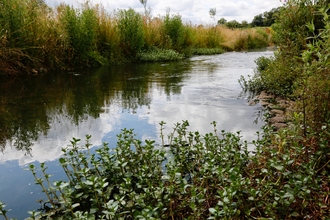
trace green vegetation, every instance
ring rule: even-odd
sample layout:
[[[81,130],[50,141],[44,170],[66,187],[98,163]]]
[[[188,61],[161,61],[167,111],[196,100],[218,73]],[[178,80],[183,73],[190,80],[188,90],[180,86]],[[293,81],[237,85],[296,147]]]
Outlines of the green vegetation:
[[[153,140],[147,140],[143,143],[135,137],[133,130],[123,129],[119,135],[116,148],[111,148],[105,143],[93,153],[90,152],[90,136],[86,136],[86,142],[73,138],[69,147],[63,149],[64,155],[59,161],[69,180],[50,183],[50,174],[46,173],[47,167],[43,162],[39,170],[31,163],[30,168],[37,182],[41,187],[49,200],[41,202],[40,210],[31,212],[31,219],[38,217],[45,219],[61,218],[94,219],[256,219],[260,218],[283,219],[303,218],[309,216],[319,219],[329,216],[328,198],[329,194],[328,181],[329,175],[325,175],[327,168],[322,162],[322,155],[314,145],[307,146],[304,139],[300,137],[288,138],[294,134],[293,130],[283,130],[276,134],[265,128],[265,137],[253,142],[256,147],[255,153],[251,154],[247,149],[247,142],[240,139],[240,133],[229,133],[222,131],[218,133],[215,122],[210,123],[214,126],[214,132],[203,135],[196,131],[188,131],[188,121],[176,124],[172,134],[165,140],[162,132],[162,146],[157,146]],[[321,147],[328,148],[328,143],[323,141]],[[166,124],[161,122],[161,132]]]
[[[248,21],[243,20],[241,23],[235,20],[228,21],[224,18],[221,18],[217,21],[218,25],[223,25],[229,28],[239,28],[258,27],[269,27],[274,24],[279,12],[280,11],[282,7],[277,7],[279,8],[274,8],[261,14],[254,16],[254,17],[251,23],[246,22]]]
[[[274,132],[271,127],[265,126],[262,135],[252,143],[256,148],[253,154],[247,151],[247,143],[241,140],[239,133],[218,132],[213,121],[214,132],[203,135],[196,131],[188,131],[188,121],[176,124],[173,132],[166,141],[162,132],[162,145],[157,147],[154,141],[148,140],[143,143],[134,137],[133,131],[125,129],[119,134],[116,148],[110,148],[106,143],[93,154],[89,150],[91,144],[87,135],[85,144],[80,144],[81,140],[73,139],[71,148],[63,148],[64,155],[59,161],[69,180],[50,183],[46,165],[41,163],[41,178],[35,166],[29,165],[32,173],[48,198],[43,204],[39,212],[31,212],[31,219],[41,215],[46,219],[58,217],[69,218],[112,219],[306,219],[330,219],[329,183],[330,173],[330,80],[329,67],[330,23],[326,1],[291,0],[279,11],[278,18],[272,28],[275,32],[274,39],[279,48],[271,60],[263,57],[256,60],[259,69],[251,79],[240,79],[244,89],[256,91],[266,90],[279,96],[283,96],[294,100],[295,104],[289,127]],[[145,37],[146,42],[156,41],[158,48],[180,51],[187,42],[195,42],[194,48],[208,48],[204,36],[208,36],[209,31],[222,31],[222,37],[227,36],[221,27],[210,29],[203,27],[193,28],[180,24],[180,18],[167,16],[164,21],[157,19],[157,25],[150,23],[145,33],[157,36],[152,38]],[[252,45],[253,34],[265,40],[268,35],[258,34],[258,28],[253,32],[248,32],[238,41],[222,43],[222,47],[244,49],[243,38]],[[3,203],[0,203],[0,212],[7,218]],[[184,33],[196,33],[200,33],[189,39]],[[156,29],[161,27],[162,33],[157,35]],[[166,124],[161,122],[161,132]],[[177,26],[180,30],[174,30],[172,26]]]
[[[0,23],[1,27],[0,34],[0,74],[38,74],[50,70],[60,69],[67,70],[82,67],[118,64],[126,62],[143,61],[168,61],[180,59],[194,55],[197,50],[199,55],[203,51],[209,55],[213,50],[217,53],[221,50],[235,50],[252,49],[265,46],[265,44],[249,44],[236,46],[232,39],[240,40],[240,31],[229,30],[225,27],[212,26],[204,27],[183,23],[180,15],[171,15],[169,10],[165,16],[151,17],[150,10],[146,10],[146,1],[141,1],[145,9],[145,14],[140,14],[133,9],[119,10],[109,13],[101,5],[91,5],[88,1],[79,8],[75,8],[62,4],[53,9],[49,7],[41,0],[16,0],[10,1],[0,0]],[[259,41],[266,32],[265,28],[262,32],[251,36],[253,41]],[[267,45],[271,43],[271,38],[267,38]],[[174,52],[181,54],[173,56]]]
[[[330,121],[330,77],[329,70],[330,30],[329,9],[328,1],[316,1],[318,2],[292,0],[288,2],[286,6],[282,8],[275,23],[272,27],[274,30],[274,41],[278,46],[278,50],[272,58],[261,57],[256,62],[258,66],[258,71],[253,77],[247,80],[242,78],[241,82],[244,88],[258,92],[262,90],[266,90],[276,95],[288,98],[294,100],[295,104],[291,113],[292,126],[280,133],[283,143],[279,143],[275,145],[280,149],[288,149],[291,151],[297,151],[293,148],[298,145],[301,150],[306,151],[310,158],[304,159],[302,163],[309,163],[312,157],[317,158],[313,166],[314,178],[321,180],[320,186],[329,185],[330,163],[330,135],[329,131]],[[321,197],[309,202],[312,204],[322,201],[327,201],[326,197]],[[329,209],[324,209],[324,216],[329,217]],[[325,195],[329,196],[329,188],[324,188]],[[314,189],[313,193],[319,191]],[[274,143],[268,146],[274,146]],[[329,201],[326,206],[329,207]]]
[[[150,50],[146,52],[140,52],[137,54],[137,58],[139,61],[152,62],[156,62],[167,61],[172,60],[170,61],[180,60],[184,58],[184,55],[179,53],[174,50],[170,49],[153,49],[155,50]],[[216,53],[211,53],[214,54]]]

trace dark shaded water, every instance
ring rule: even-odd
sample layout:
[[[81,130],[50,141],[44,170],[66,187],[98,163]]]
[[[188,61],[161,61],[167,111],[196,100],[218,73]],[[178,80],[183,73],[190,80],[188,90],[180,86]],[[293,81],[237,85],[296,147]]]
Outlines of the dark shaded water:
[[[23,169],[30,163],[38,163],[46,161],[49,167],[49,173],[53,173],[55,179],[64,178],[57,160],[61,155],[61,148],[68,145],[72,137],[84,139],[86,134],[91,134],[93,146],[99,146],[103,142],[109,142],[114,148],[116,144],[116,135],[124,128],[134,128],[139,137],[143,139],[156,139],[159,143],[159,122],[163,121],[167,122],[165,132],[169,133],[175,123],[185,120],[189,120],[191,130],[197,130],[203,133],[210,132],[214,128],[209,124],[213,121],[218,121],[218,130],[235,131],[240,131],[244,139],[251,140],[255,138],[255,134],[262,125],[253,123],[257,107],[248,106],[245,96],[241,96],[241,88],[238,82],[240,76],[252,75],[255,67],[254,59],[261,56],[272,56],[272,51],[240,53],[236,52],[213,56],[199,56],[182,62],[158,64],[140,64],[115,67],[106,67],[95,70],[67,73],[48,74],[43,76],[7,77],[0,77],[0,160],[0,200],[7,204],[7,209],[12,209],[8,216],[20,219],[28,216],[26,211],[38,209],[37,199],[43,198],[40,187],[34,184],[34,180],[30,172]]]

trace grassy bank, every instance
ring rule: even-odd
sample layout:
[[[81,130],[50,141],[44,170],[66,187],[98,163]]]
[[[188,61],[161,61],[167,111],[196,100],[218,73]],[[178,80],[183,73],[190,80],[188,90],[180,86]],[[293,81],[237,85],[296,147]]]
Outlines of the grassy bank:
[[[262,28],[238,30],[228,28],[221,26],[197,26],[189,24],[184,24],[180,16],[168,14],[156,17],[145,16],[131,9],[108,12],[100,5],[91,5],[86,3],[79,8],[75,8],[62,4],[54,8],[49,7],[41,1],[35,0],[15,0],[11,1],[1,1],[0,15],[0,23],[2,28],[0,32],[0,74],[26,74],[31,73],[35,74],[49,70],[115,64],[136,61],[143,61],[176,60],[196,54],[215,54],[225,51],[253,49],[268,46],[271,41],[271,36]]]
[[[316,197],[306,203],[306,207],[318,206],[312,216],[316,219],[327,219],[330,215],[328,198],[330,193],[329,187],[330,165],[330,77],[329,67],[330,35],[329,5],[326,1],[319,1],[315,3],[303,0],[290,0],[281,11],[278,18],[272,28],[275,30],[274,39],[279,48],[274,57],[270,58],[261,57],[256,62],[258,65],[258,70],[253,77],[242,81],[243,86],[247,89],[258,92],[262,90],[265,90],[278,96],[293,100],[295,104],[289,113],[290,117],[288,121],[289,127],[279,132],[268,137],[268,142],[264,145],[272,148],[276,147],[280,153],[284,150],[288,150],[294,153],[298,150],[307,156],[306,158],[301,160],[300,164],[307,164],[311,160],[315,160],[312,165],[315,180],[317,180],[323,191],[324,195],[319,198]],[[317,193],[319,189],[314,189],[311,193]],[[316,204],[324,202],[323,207]]]

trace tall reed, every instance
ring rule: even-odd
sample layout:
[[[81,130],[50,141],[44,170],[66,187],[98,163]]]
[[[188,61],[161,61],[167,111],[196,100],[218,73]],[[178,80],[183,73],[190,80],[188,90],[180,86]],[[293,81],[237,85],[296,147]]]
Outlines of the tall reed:
[[[17,0],[7,1],[1,0],[0,5],[0,23],[1,27],[0,34],[0,73],[9,74],[25,74],[29,73],[38,74],[48,69],[69,69],[77,67],[104,65],[126,62],[138,59],[141,52],[145,55],[146,53],[159,54],[163,57],[151,60],[169,60],[173,59],[173,50],[181,55],[174,58],[185,57],[195,54],[204,54],[217,53],[224,50],[241,50],[266,46],[271,41],[264,30],[233,30],[220,26],[199,26],[183,22],[180,15],[173,15],[168,12],[165,16],[152,17],[148,14],[141,14],[132,9],[107,12],[102,5],[91,5],[88,1],[77,9],[63,3],[53,8],[38,0]],[[163,56],[167,53],[172,55]],[[144,56],[145,58],[154,56]]]

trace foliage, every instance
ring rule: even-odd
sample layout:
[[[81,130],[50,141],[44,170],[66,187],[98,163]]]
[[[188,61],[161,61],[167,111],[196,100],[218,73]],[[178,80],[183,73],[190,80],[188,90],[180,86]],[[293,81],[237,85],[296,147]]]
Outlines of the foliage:
[[[215,21],[215,17],[217,12],[216,13],[216,8],[211,8],[210,7],[209,12],[210,17],[214,19]]]
[[[323,1],[314,3],[307,1],[289,1],[288,5],[283,9],[279,15],[281,19],[274,24],[276,42],[280,48],[272,59],[260,58],[256,61],[258,66],[258,71],[250,80],[241,79],[241,84],[246,88],[259,90],[264,89],[275,94],[287,97],[295,100],[294,110],[291,114],[292,125],[285,135],[281,131],[278,135],[282,136],[282,142],[273,143],[269,146],[275,146],[281,151],[288,148],[291,152],[298,151],[297,146],[303,146],[299,152],[314,161],[308,166],[312,166],[315,175],[322,176],[319,185],[321,188],[328,184],[328,178],[330,169],[329,165],[330,161],[329,144],[330,140],[329,127],[330,117],[329,113],[330,103],[329,55],[330,33],[329,9],[323,6]],[[326,216],[329,217],[329,210],[323,211],[321,208],[318,213],[327,213]],[[276,139],[275,136],[269,136],[268,139]],[[328,193],[329,189],[326,187],[322,189]],[[306,203],[306,207],[311,207]]]
[[[280,11],[282,7],[277,7],[279,8],[274,8],[269,11],[265,11],[264,13],[260,14],[254,16],[253,20],[249,24],[248,22],[244,20],[240,23],[238,21],[234,20],[228,21],[224,18],[220,18],[217,22],[218,25],[225,25],[230,28],[238,28],[257,27],[268,27],[272,26],[277,18],[278,14]]]
[[[302,124],[304,125],[304,135],[309,129],[313,132],[318,133],[323,132],[324,128],[330,120],[329,107],[330,109],[330,82],[329,61],[330,39],[330,22],[328,14],[328,9],[321,8],[319,12],[323,16],[324,26],[325,28],[317,35],[311,36],[312,42],[307,45],[307,49],[302,53],[301,58],[304,63],[301,76],[296,80],[294,85],[295,91],[294,95],[299,97],[298,107],[304,116]],[[308,27],[312,33],[316,32],[314,23],[308,23]],[[328,140],[330,139],[330,135],[328,135]]]
[[[234,43],[234,50],[246,50],[260,48],[264,48],[268,46],[269,44],[269,36],[267,32],[267,29],[261,28],[255,28],[248,31],[242,32],[240,36]]]
[[[275,23],[272,27],[274,31],[274,36],[273,36],[275,44],[280,45],[280,52],[282,57],[287,56],[289,59],[300,55],[301,51],[305,49],[307,41],[307,37],[309,37],[310,33],[306,25],[313,20],[313,14],[314,8],[305,5],[310,1],[290,1],[286,7],[282,10],[281,10]]]
[[[135,137],[133,130],[123,129],[119,135],[116,148],[111,148],[105,143],[92,154],[90,136],[86,136],[86,143],[81,145],[79,139],[72,138],[71,147],[63,149],[64,155],[59,161],[68,179],[67,181],[57,181],[50,183],[46,165],[42,163],[40,169],[42,177],[39,177],[35,166],[31,164],[30,169],[35,177],[37,184],[41,186],[48,199],[37,212],[31,212],[33,217],[37,216],[42,219],[60,218],[117,219],[211,219],[271,218],[276,219],[301,218],[311,216],[319,218],[328,217],[329,209],[327,198],[329,193],[327,164],[320,164],[320,150],[311,142],[307,142],[294,135],[299,128],[273,133],[265,126],[264,137],[252,143],[257,147],[253,156],[247,150],[247,142],[241,140],[240,133],[228,133],[222,130],[219,134],[213,121],[214,132],[202,135],[197,131],[193,132],[188,130],[189,123],[184,121],[176,124],[166,143],[163,132],[161,132],[162,142],[161,146],[156,146],[155,141],[147,140],[143,143]],[[166,123],[161,122],[161,131]]]
[[[251,35],[250,46],[246,46],[248,41],[239,37],[247,30],[231,30],[223,26],[195,26],[190,23],[184,24],[179,14],[171,16],[169,12],[164,16],[150,17],[150,10],[142,15],[132,9],[108,12],[100,5],[93,5],[88,1],[76,9],[63,3],[53,8],[47,6],[43,1],[35,0],[18,0],[8,1],[0,0],[0,24],[2,28],[0,32],[0,73],[5,74],[42,74],[49,70],[69,70],[80,67],[118,64],[137,60],[137,55],[142,51],[148,51],[153,52],[153,48],[173,50],[188,57],[201,48],[206,48],[212,50],[219,48],[226,50],[237,50],[236,44],[241,49],[253,47],[265,47],[264,39]],[[139,1],[146,7],[147,1]],[[269,37],[267,44],[271,42]],[[261,43],[255,42],[261,39]],[[236,39],[241,42],[235,43]]]
[[[7,220],[9,219],[6,214],[8,211],[9,211],[11,210],[6,210],[5,208],[6,206],[1,200],[0,203],[0,215],[1,215]]]
[[[266,90],[271,93],[281,96],[290,96],[293,91],[293,86],[294,80],[298,77],[299,73],[299,68],[295,66],[295,64],[277,54],[276,54],[271,58],[261,57],[256,60],[257,68],[254,75],[247,80],[241,78],[241,84],[244,89],[250,90],[256,93]],[[289,71],[292,74],[288,74]]]
[[[198,55],[207,55],[220,54],[224,53],[224,50],[221,48],[197,48],[199,49],[195,49],[193,52],[193,54]]]
[[[168,11],[164,19],[164,41],[167,42],[168,47],[173,49],[178,50],[182,49],[182,45],[185,37],[184,26],[180,15],[173,15],[171,16]]]
[[[84,63],[89,62],[90,54],[91,53],[96,50],[96,41],[97,33],[96,33],[98,26],[97,17],[94,10],[87,5],[86,5],[81,13],[75,9],[68,6],[64,6],[61,18],[61,22],[64,26],[65,31],[67,38],[69,46],[69,55],[67,58],[69,62],[73,62],[73,65],[77,65],[82,62]]]
[[[226,24],[225,25],[229,28],[239,28],[241,26],[239,22],[235,20],[233,20],[226,22]]]
[[[141,15],[133,10],[134,9],[130,9],[126,10],[120,10],[118,15],[119,19],[118,24],[118,31],[120,38],[120,44],[124,54],[130,57],[133,57],[141,50],[145,43],[144,38],[145,33],[144,32],[142,20]]]
[[[219,25],[223,25],[227,23],[227,20],[224,18],[222,18],[218,20],[217,24]]]
[[[171,61],[175,61],[180,60],[184,58],[184,55],[177,52],[173,50],[169,49],[155,49],[151,51],[141,52],[140,51],[137,55],[137,59],[140,61],[149,62]]]

